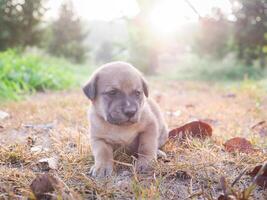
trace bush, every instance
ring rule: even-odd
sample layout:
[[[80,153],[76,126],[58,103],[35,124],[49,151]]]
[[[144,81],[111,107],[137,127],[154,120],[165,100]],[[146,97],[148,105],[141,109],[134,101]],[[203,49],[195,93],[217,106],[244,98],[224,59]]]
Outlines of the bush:
[[[169,79],[182,80],[209,81],[207,82],[235,83],[242,82],[243,80],[247,80],[261,81],[267,78],[267,70],[263,70],[258,66],[246,66],[239,62],[234,55],[229,55],[224,58],[220,60],[214,59],[207,57],[203,57],[205,56],[200,57],[194,54],[188,54],[183,57],[182,56],[173,69],[168,70],[164,69],[160,72],[162,76]]]
[[[84,45],[84,40],[86,39],[88,32],[84,32],[82,22],[81,20],[74,11],[73,6],[71,2],[67,2],[62,4],[59,13],[59,17],[56,21],[52,23],[51,28],[51,41],[49,42],[48,49],[51,54],[58,56],[62,56],[71,61],[77,63],[82,63],[85,61],[87,49]]]
[[[70,69],[63,68],[63,67],[55,62],[54,63],[48,60],[50,59],[39,55],[24,55],[17,52],[13,50],[8,50],[4,52],[0,52],[0,99],[18,99],[21,95],[37,91],[44,91],[48,89],[57,90],[64,89],[68,88],[76,83],[75,77]]]

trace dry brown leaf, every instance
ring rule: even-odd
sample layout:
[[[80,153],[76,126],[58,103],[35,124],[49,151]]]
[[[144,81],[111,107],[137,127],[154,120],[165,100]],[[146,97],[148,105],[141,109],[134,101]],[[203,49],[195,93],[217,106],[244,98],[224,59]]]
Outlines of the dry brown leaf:
[[[255,177],[259,171],[261,169],[262,165],[259,165],[255,167],[254,166],[253,170],[248,172],[247,175],[250,175],[251,177]],[[265,175],[267,176],[267,170]]]
[[[225,142],[224,146],[226,151],[229,152],[235,152],[250,153],[255,151],[255,150],[252,145],[247,139],[240,137],[236,137],[231,139],[230,139]]]
[[[44,199],[49,200],[63,199],[64,200],[77,200],[81,199],[80,196],[68,188],[66,184],[61,180],[57,177],[53,176],[52,174],[46,173],[36,177],[32,182],[30,186],[31,189],[36,199],[40,200]]]
[[[236,200],[236,198],[232,196],[230,196],[220,195],[218,198],[218,200]]]
[[[210,125],[202,121],[193,121],[182,126],[174,129],[169,132],[169,138],[173,138],[177,137],[181,138],[190,137],[194,137],[204,139],[212,136],[212,129]]]
[[[258,176],[255,181],[256,184],[264,188],[265,189],[267,189],[267,167],[263,172],[262,174],[258,175]],[[251,171],[247,173],[249,175],[254,178],[259,172],[262,167],[262,165],[259,165],[257,166]]]
[[[50,194],[54,192],[56,190],[55,186],[60,183],[52,176],[49,174],[44,174],[36,177],[32,182],[30,186],[31,189],[33,193],[37,199],[50,199],[52,198]]]
[[[255,181],[257,185],[261,186],[262,188],[267,189],[267,176],[261,175],[259,175]]]

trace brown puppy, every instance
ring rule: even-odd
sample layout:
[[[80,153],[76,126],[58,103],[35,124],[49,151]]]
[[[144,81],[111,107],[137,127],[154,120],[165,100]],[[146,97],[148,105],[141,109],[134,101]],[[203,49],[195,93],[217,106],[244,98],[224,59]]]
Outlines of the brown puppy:
[[[138,153],[138,159],[136,164],[137,170],[145,170],[150,162],[157,157],[157,150],[166,142],[168,135],[167,127],[160,112],[158,107],[155,102],[148,98],[149,94],[147,84],[139,71],[130,64],[123,62],[113,62],[104,65],[94,72],[89,81],[83,88],[85,95],[92,101],[92,105],[89,111],[89,119],[91,128],[90,135],[90,142],[95,161],[94,165],[91,169],[91,174],[96,177],[102,177],[111,175],[113,167],[113,149],[119,145],[127,147],[133,152]]]

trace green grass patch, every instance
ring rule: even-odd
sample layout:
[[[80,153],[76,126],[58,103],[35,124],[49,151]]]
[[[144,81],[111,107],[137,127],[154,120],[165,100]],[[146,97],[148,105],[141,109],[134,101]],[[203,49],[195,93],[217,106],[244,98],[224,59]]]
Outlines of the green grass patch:
[[[45,55],[31,54],[24,54],[20,53],[15,50],[8,50],[4,52],[0,52],[0,99],[2,100],[11,99],[15,100],[20,99],[23,95],[32,93],[38,91],[54,90],[58,90],[67,89],[76,85],[78,85],[84,73],[85,69],[84,67],[74,66],[66,61],[61,59],[53,58]]]
[[[267,80],[267,69],[261,69],[258,65],[250,66],[246,66],[238,61],[233,57],[230,56],[221,60],[215,60],[210,58],[204,57],[203,58],[196,55],[191,54],[183,57],[175,66],[170,70],[160,73],[164,77],[169,79],[180,80],[189,80],[211,82],[227,84],[239,83],[245,80],[262,81]]]

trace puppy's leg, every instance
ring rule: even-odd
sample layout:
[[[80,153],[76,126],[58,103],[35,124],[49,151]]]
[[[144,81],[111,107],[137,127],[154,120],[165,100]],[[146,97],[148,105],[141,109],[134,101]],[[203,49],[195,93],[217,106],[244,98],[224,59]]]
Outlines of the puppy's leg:
[[[102,140],[92,140],[91,143],[93,154],[95,161],[95,162],[91,169],[90,168],[90,173],[93,177],[102,178],[108,176],[109,176],[112,174],[113,166],[113,151],[112,146],[106,143]]]
[[[167,142],[168,138],[168,134],[169,134],[166,124],[163,124],[162,130],[161,130],[159,139],[158,144],[159,146],[157,147],[160,148]],[[167,156],[166,153],[159,149],[157,150],[157,154],[158,158],[165,158],[166,160]]]
[[[145,171],[149,166],[149,162],[151,161],[157,157],[158,142],[158,138],[157,128],[156,124],[152,124],[144,130],[146,131],[142,133],[140,133],[139,137],[138,156],[137,164],[136,165],[137,171]]]
[[[128,147],[129,154],[134,156],[137,157],[138,153],[139,139],[139,134]]]
[[[167,141],[168,140],[168,136],[169,132],[166,124],[163,124],[163,126],[160,133],[159,142],[159,148],[163,146]]]

